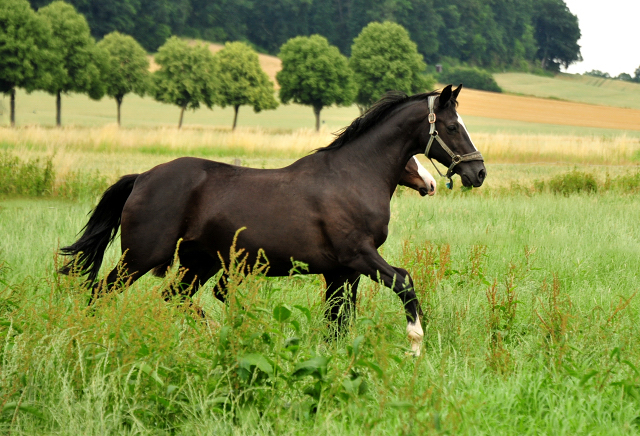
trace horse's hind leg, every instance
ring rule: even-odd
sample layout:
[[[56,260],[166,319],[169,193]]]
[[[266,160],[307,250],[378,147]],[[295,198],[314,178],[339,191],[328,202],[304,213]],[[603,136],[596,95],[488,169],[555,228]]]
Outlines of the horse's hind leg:
[[[164,299],[168,301],[177,296],[184,301],[193,296],[199,289],[203,285],[213,276],[216,268],[215,264],[209,256],[203,253],[195,252],[188,252],[179,254],[182,273],[181,279],[178,283],[172,284],[163,293]],[[193,307],[201,316],[205,315],[202,309]]]
[[[326,291],[326,301],[327,307],[325,316],[336,329],[336,333],[339,333],[344,327],[355,315],[355,309],[357,293],[357,288],[359,283],[360,273],[353,270],[347,270],[339,273],[325,273],[324,276],[327,286]]]
[[[91,306],[102,294],[114,291],[121,292],[125,287],[129,286],[147,272],[153,268],[153,265],[148,265],[136,262],[125,252],[123,259],[115,268],[110,271],[106,278],[94,284],[92,290],[88,305]]]
[[[135,232],[127,228],[122,229],[122,245],[123,255],[118,265],[109,273],[105,279],[94,285],[89,303],[90,306],[103,293],[108,293],[114,290],[120,292],[126,287],[132,284],[145,274],[154,268],[165,264],[172,259],[176,244],[167,239],[163,241],[155,240],[143,232]]]

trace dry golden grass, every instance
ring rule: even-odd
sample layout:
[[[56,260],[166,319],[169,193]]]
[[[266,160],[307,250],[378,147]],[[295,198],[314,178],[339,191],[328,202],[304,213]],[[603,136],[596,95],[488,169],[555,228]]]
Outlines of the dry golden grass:
[[[461,95],[459,110],[461,114],[466,115],[539,123],[616,129],[625,130],[640,130],[640,110],[592,105],[588,104],[529,97],[509,95],[475,90],[465,89]]]
[[[231,163],[238,157],[242,159],[242,164],[249,166],[276,167],[284,166],[315,149],[329,144],[334,137],[328,129],[319,130],[303,129],[282,131],[273,129],[239,127],[233,132],[227,128],[197,127],[189,126],[180,130],[172,127],[120,129],[113,124],[108,126],[83,128],[79,127],[47,128],[36,126],[15,129],[0,127],[0,137],[4,146],[10,149],[12,153],[24,159],[42,158],[52,156],[57,173],[63,176],[66,172],[79,169],[97,171],[110,176],[149,170],[153,166],[179,156],[203,156]]]
[[[19,147],[45,149],[52,152],[64,149],[70,149],[87,151],[114,152],[140,151],[149,147],[162,147],[164,153],[175,151],[176,153],[194,151],[201,151],[212,155],[234,153],[240,151],[244,154],[271,155],[302,155],[316,148],[328,145],[334,137],[330,131],[322,127],[318,133],[313,129],[298,129],[294,130],[272,129],[257,127],[239,127],[234,131],[227,127],[189,126],[179,129],[172,127],[144,128],[119,128],[115,123],[98,127],[73,127],[51,128],[32,126],[14,129],[0,126],[0,136],[4,142]]]
[[[59,176],[74,170],[98,170],[109,177],[145,170],[179,156],[196,155],[231,163],[239,156],[243,165],[258,167],[282,167],[318,148],[330,144],[334,134],[324,128],[319,132],[310,129],[286,130],[255,128],[238,128],[234,133],[228,129],[205,127],[189,127],[179,130],[172,127],[120,129],[114,124],[102,127],[79,128],[75,127],[57,129],[53,128],[29,127],[14,129],[0,127],[0,136],[5,148],[23,159],[53,156],[53,161]],[[640,159],[640,139],[621,135],[616,137],[539,135],[495,133],[477,133],[472,135],[476,145],[483,154],[488,166],[503,164],[531,164],[535,163],[581,165],[636,165]],[[426,159],[421,158],[429,170],[435,173]]]
[[[569,163],[614,165],[637,164],[640,153],[640,139],[622,135],[613,137],[589,136],[536,135],[528,134],[477,133],[472,135],[474,142],[487,161],[499,163],[535,163],[539,162],[554,163]]]

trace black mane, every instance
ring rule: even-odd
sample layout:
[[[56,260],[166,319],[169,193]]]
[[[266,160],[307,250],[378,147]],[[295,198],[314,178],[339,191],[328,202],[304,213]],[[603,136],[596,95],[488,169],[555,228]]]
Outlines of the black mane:
[[[441,94],[437,91],[409,96],[406,93],[398,91],[389,91],[382,98],[375,103],[362,115],[357,118],[348,126],[335,133],[336,137],[332,143],[327,146],[314,150],[317,152],[333,150],[338,148],[360,136],[380,121],[385,118],[396,108],[402,104],[422,100],[426,100],[429,96]]]

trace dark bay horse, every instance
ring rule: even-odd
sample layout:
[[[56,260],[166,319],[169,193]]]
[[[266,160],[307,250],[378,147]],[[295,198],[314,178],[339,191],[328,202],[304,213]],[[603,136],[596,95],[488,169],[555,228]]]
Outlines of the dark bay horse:
[[[177,242],[182,239],[178,252],[180,266],[187,270],[182,280],[190,295],[222,268],[220,257],[229,265],[229,249],[238,229],[245,228],[238,236],[236,247],[246,249],[252,265],[262,249],[268,259],[270,276],[287,276],[292,268],[292,259],[308,264],[308,274],[323,274],[327,284],[327,302],[346,302],[347,309],[341,310],[342,303],[329,304],[327,317],[341,325],[352,311],[360,275],[380,280],[398,295],[404,306],[407,322],[407,331],[413,352],[419,355],[423,334],[421,323],[422,311],[413,288],[413,282],[406,270],[389,265],[376,251],[387,239],[391,197],[409,160],[420,152],[448,167],[447,178],[459,173],[464,186],[481,187],[486,175],[484,164],[456,111],[456,102],[461,86],[454,90],[448,85],[442,91],[410,96],[399,93],[388,94],[341,132],[331,144],[281,169],[257,169],[235,166],[187,156],[158,166],[144,173],[125,176],[105,191],[78,240],[60,251],[76,258],[60,270],[68,274],[76,264],[94,285],[92,299],[97,298],[101,283],[95,283],[105,250],[121,226],[122,267],[113,269],[104,282],[107,290],[119,288],[118,277],[131,283],[149,271],[166,269],[172,261]],[[217,298],[225,300],[224,290],[216,286]],[[351,289],[349,297],[344,299],[344,289]]]

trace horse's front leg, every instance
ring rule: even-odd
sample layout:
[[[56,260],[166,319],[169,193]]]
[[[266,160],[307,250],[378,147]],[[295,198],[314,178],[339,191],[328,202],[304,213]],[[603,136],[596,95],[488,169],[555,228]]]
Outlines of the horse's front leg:
[[[401,300],[403,304],[407,321],[407,334],[410,341],[413,354],[416,356],[420,355],[424,333],[421,326],[422,310],[416,296],[412,280],[408,272],[401,268],[395,268],[390,265],[382,258],[374,247],[368,247],[360,251],[360,255],[350,260],[348,266],[374,280],[378,280],[378,276],[385,285],[393,290]]]
[[[415,356],[420,355],[421,346],[423,342],[424,332],[421,323],[423,319],[423,313],[415,292],[413,281],[409,273],[404,269],[396,267],[393,267],[397,274],[397,277],[404,275],[404,281],[408,286],[413,296],[413,301],[415,302],[417,315],[412,322],[407,316],[407,335],[411,344],[412,351]]]

